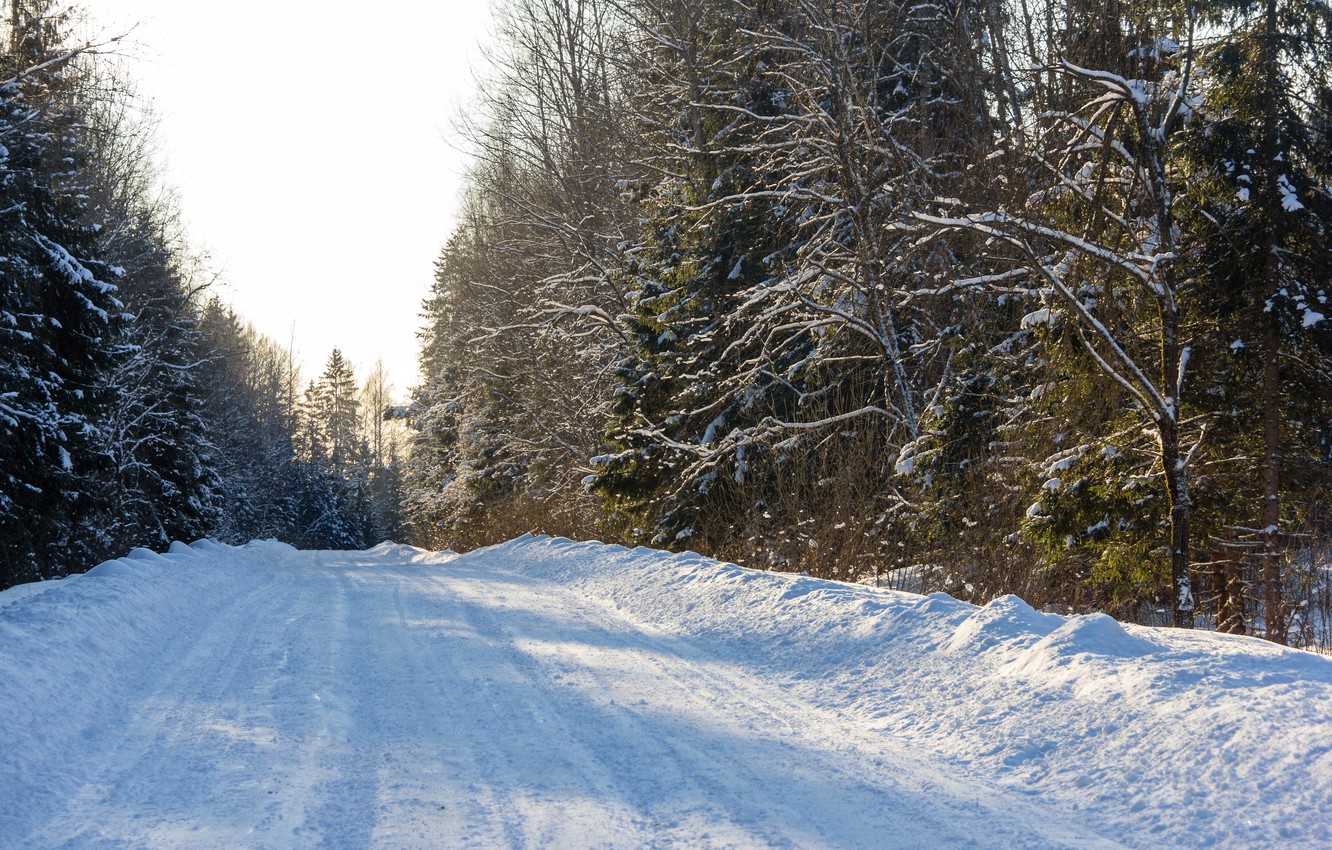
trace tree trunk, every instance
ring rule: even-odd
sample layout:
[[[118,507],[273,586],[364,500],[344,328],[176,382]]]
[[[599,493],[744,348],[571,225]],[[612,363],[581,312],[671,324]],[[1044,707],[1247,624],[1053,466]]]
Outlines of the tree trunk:
[[[1173,620],[1177,628],[1193,628],[1194,602],[1190,572],[1189,536],[1190,532],[1190,498],[1179,449],[1179,435],[1174,421],[1163,423],[1160,428],[1161,456],[1169,503],[1169,530],[1170,534],[1169,557],[1171,572]]]
[[[1262,501],[1260,518],[1263,549],[1264,612],[1267,639],[1283,645],[1287,643],[1283,573],[1280,546],[1280,447],[1279,338],[1277,332],[1277,318],[1274,311],[1267,317],[1264,344],[1264,376],[1262,394],[1264,410],[1264,440]],[[1269,264],[1274,264],[1273,248],[1269,247]],[[1269,277],[1269,289],[1274,289],[1275,279]],[[1268,298],[1275,297],[1275,292],[1271,292]]]
[[[1240,564],[1221,553],[1216,561],[1214,572],[1214,581],[1218,595],[1217,612],[1217,632],[1231,634],[1245,634],[1243,584],[1240,574]]]
[[[1277,254],[1277,156],[1278,152],[1276,102],[1276,1],[1267,0],[1263,51],[1264,73],[1268,91],[1264,114],[1263,147],[1265,236],[1264,241],[1264,282],[1265,302],[1263,352],[1264,369],[1262,390],[1264,439],[1262,497],[1260,520],[1263,549],[1264,613],[1267,639],[1283,645],[1287,642],[1282,565],[1280,547],[1280,441],[1281,435],[1279,354],[1280,350],[1278,298],[1280,272]]]

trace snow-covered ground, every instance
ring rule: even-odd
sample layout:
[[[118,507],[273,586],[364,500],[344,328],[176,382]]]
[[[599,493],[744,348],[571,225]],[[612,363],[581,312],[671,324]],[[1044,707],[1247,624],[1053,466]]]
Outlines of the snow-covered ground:
[[[300,552],[272,542],[233,548],[203,541],[160,556],[141,550],[78,577],[0,592],[0,848],[569,847],[1320,847],[1332,844],[1332,660],[1251,639],[1120,626],[1104,616],[1056,618],[1006,597],[980,609],[940,595],[926,597],[742,569],[696,557],[533,537],[458,557],[385,544],[365,552]]]

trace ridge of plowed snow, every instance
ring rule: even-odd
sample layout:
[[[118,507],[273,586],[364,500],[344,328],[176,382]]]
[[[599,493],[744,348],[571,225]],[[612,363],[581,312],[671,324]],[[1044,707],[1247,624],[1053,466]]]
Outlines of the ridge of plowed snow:
[[[197,558],[178,551],[165,557],[137,548],[130,556],[105,562],[80,575],[20,586],[0,593],[0,740],[0,793],[6,801],[0,808],[0,836],[23,834],[11,818],[76,791],[77,774],[66,769],[68,761],[79,758],[78,741],[92,730],[124,723],[122,698],[137,677],[125,675],[163,643],[173,640],[180,626],[180,600],[184,594],[207,610],[224,604],[240,591],[227,568],[239,565],[238,550],[210,541],[201,541],[188,548]]]
[[[1002,597],[981,608],[938,593],[927,596],[751,570],[697,556],[530,536],[472,553],[467,558],[551,581],[615,604],[623,613],[670,634],[704,638],[713,650],[867,726],[926,745],[967,769],[1026,792],[1059,801],[1132,845],[1185,847],[1328,846],[1332,843],[1332,659],[1255,638],[1124,625],[1102,614],[1068,617],[1039,613],[1014,597]]]

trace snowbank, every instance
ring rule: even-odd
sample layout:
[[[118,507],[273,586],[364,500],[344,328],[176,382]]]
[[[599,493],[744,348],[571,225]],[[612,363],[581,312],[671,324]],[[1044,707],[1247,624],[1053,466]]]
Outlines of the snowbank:
[[[234,568],[242,562],[238,550],[213,541],[200,541],[190,546],[173,544],[168,555],[159,555],[143,548],[66,579],[25,584],[0,592],[0,703],[5,713],[0,719],[0,776],[28,778],[11,792],[27,799],[9,799],[0,809],[0,836],[5,835],[5,808],[30,812],[40,801],[68,796],[78,773],[63,768],[80,758],[80,741],[98,727],[114,727],[122,722],[123,693],[141,683],[142,659],[157,657],[155,649],[188,627],[199,614],[224,605],[245,588],[233,580]],[[27,766],[41,763],[46,769],[34,771]]]
[[[942,594],[924,596],[750,570],[693,555],[528,537],[459,558],[548,580],[613,604],[623,613],[663,632],[696,639],[711,651],[846,714],[847,720],[929,746],[965,772],[1056,801],[1106,827],[1131,846],[1328,846],[1332,841],[1332,660],[1252,638],[1121,625],[1105,615],[1063,617],[1037,612],[1013,596],[977,608]]]

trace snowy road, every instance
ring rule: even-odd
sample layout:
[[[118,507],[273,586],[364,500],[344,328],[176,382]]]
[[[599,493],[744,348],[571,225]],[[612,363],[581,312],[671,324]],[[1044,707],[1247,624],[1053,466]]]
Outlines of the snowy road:
[[[716,653],[702,640],[689,640],[633,622],[607,602],[465,557],[426,567],[390,553],[300,553],[260,549],[250,566],[178,600],[174,626],[129,650],[131,674],[116,673],[93,721],[72,740],[34,744],[52,763],[23,766],[45,784],[0,815],[0,845],[10,848],[809,847],[847,848],[1117,846],[1020,794],[956,777],[925,751],[817,705]],[[67,591],[121,579],[86,577]],[[24,778],[10,765],[12,789]]]

